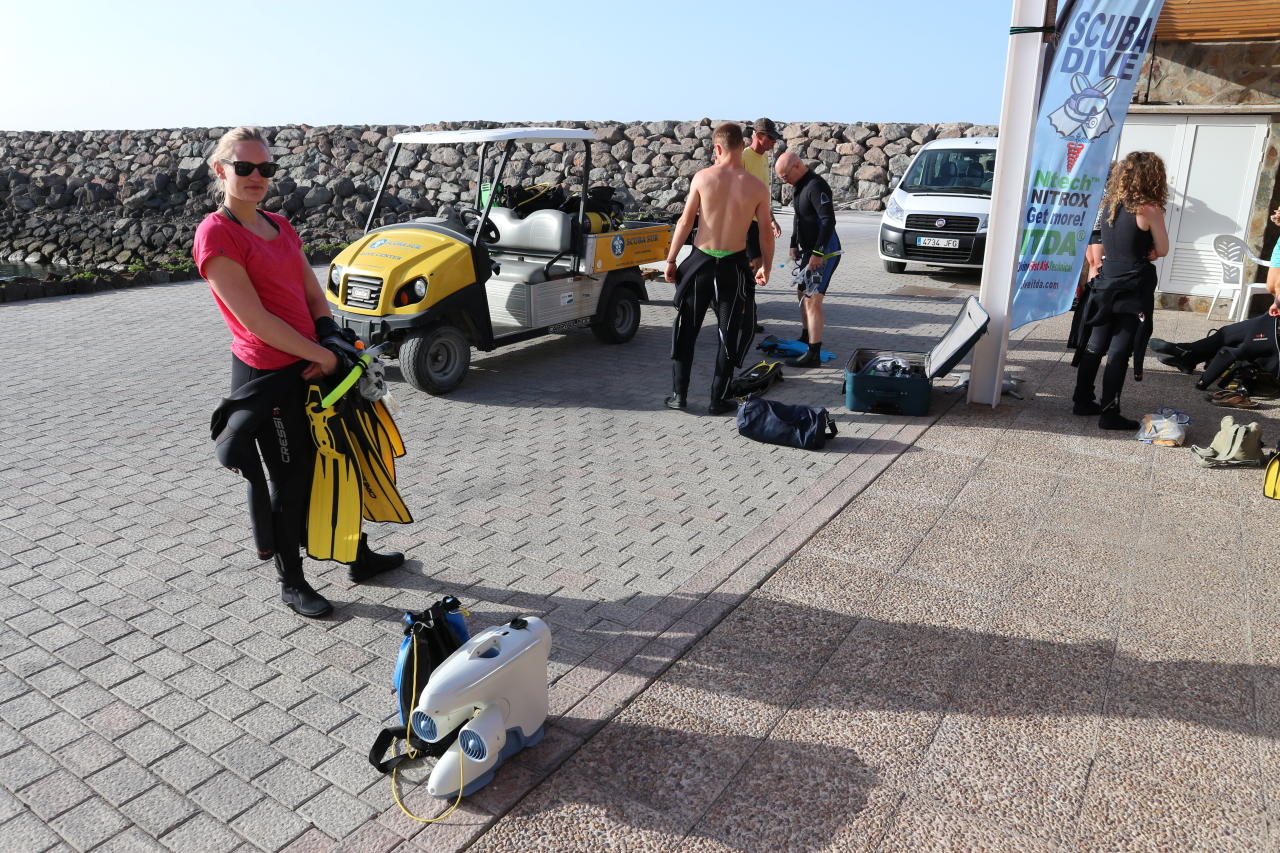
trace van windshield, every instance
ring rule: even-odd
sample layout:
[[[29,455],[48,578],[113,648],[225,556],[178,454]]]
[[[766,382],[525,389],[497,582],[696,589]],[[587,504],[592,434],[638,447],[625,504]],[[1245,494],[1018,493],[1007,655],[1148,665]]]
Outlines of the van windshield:
[[[991,197],[996,153],[994,149],[926,149],[916,159],[902,181],[901,188],[907,192],[926,192]]]

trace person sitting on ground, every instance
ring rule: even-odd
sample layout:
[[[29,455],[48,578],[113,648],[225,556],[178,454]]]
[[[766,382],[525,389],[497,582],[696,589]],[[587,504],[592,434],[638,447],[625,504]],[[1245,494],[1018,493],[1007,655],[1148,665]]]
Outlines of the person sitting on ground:
[[[1223,327],[1198,340],[1178,343],[1152,338],[1149,344],[1160,362],[1174,367],[1184,374],[1192,374],[1202,362],[1207,365],[1194,387],[1206,391],[1213,383],[1222,381],[1235,363],[1247,363],[1268,376],[1280,378],[1280,344],[1277,339],[1280,328],[1280,239],[1273,246],[1267,280],[1268,291],[1273,295],[1273,301],[1265,314]],[[1269,216],[1272,222],[1280,226],[1280,207]]]
[[[1215,330],[1205,337],[1195,341],[1180,343],[1169,342],[1158,338],[1151,338],[1150,347],[1157,355],[1157,360],[1187,374],[1193,373],[1200,364],[1206,363],[1206,367],[1194,386],[1199,390],[1206,390],[1213,384],[1223,379],[1234,363],[1249,363],[1269,376],[1280,377],[1280,351],[1277,347],[1277,327],[1280,323],[1280,311],[1276,314],[1268,313]]]
[[[762,264],[753,279],[746,252],[747,233],[753,216],[762,223],[771,217],[768,188],[743,167],[744,138],[739,124],[725,122],[712,133],[716,163],[694,174],[684,209],[675,229],[665,269],[664,280],[677,284],[674,302],[677,312],[672,332],[673,392],[665,401],[667,408],[687,409],[687,396],[696,339],[709,305],[717,317],[719,344],[708,413],[722,414],[737,408],[726,397],[733,371],[740,365],[753,340],[755,321],[754,285],[767,285],[773,256],[774,243],[771,229],[759,229]],[[694,227],[695,218],[699,222],[692,252],[677,269],[676,257]]]

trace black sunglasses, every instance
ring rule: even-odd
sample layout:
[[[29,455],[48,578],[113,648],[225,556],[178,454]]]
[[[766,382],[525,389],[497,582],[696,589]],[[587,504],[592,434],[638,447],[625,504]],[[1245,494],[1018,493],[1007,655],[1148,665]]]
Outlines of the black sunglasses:
[[[266,178],[270,178],[274,176],[278,170],[278,164],[272,162],[254,163],[246,161],[233,161],[221,158],[220,162],[232,166],[235,174],[241,177],[248,177],[256,168],[262,177]]]

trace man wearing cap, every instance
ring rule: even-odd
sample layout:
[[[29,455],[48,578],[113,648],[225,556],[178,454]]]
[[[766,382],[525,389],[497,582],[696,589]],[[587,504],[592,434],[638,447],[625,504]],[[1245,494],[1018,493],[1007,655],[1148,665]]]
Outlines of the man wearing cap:
[[[760,118],[752,124],[750,144],[743,151],[743,164],[749,173],[761,180],[767,187],[771,188],[771,171],[767,156],[781,137],[774,122],[768,118]],[[759,235],[759,223],[753,218],[747,237],[747,253],[752,273],[758,272],[762,262]],[[771,210],[771,225],[775,240],[781,236],[781,229]]]

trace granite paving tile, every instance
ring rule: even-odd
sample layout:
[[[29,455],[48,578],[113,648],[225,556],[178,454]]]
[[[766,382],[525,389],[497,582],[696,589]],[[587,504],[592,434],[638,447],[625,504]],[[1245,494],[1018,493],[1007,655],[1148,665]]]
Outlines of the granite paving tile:
[[[1143,776],[1139,777],[1101,763],[1092,773],[1078,820],[1077,849],[1149,851],[1183,850],[1260,851],[1268,849],[1266,815],[1260,810],[1243,808],[1226,802],[1202,799],[1177,787]],[[1135,798],[1139,798],[1144,808],[1134,808]]]
[[[996,821],[982,819],[959,809],[942,806],[925,798],[908,795],[900,803],[885,831],[877,849],[877,853],[1015,853],[1065,853],[1072,846],[1060,846],[1049,840],[1022,835]]]
[[[1002,717],[947,714],[918,773],[917,789],[923,794],[952,807],[1007,824],[1024,834],[1056,842],[1068,841],[1074,831],[1076,817],[1088,781],[1098,725],[1096,717],[1078,715]]]
[[[692,836],[706,836],[723,842],[731,849],[750,851],[872,850],[901,794],[877,784],[875,775],[844,760],[844,751],[768,739],[751,756],[734,779],[690,831]],[[760,803],[766,801],[771,805],[767,812],[760,810]]]

